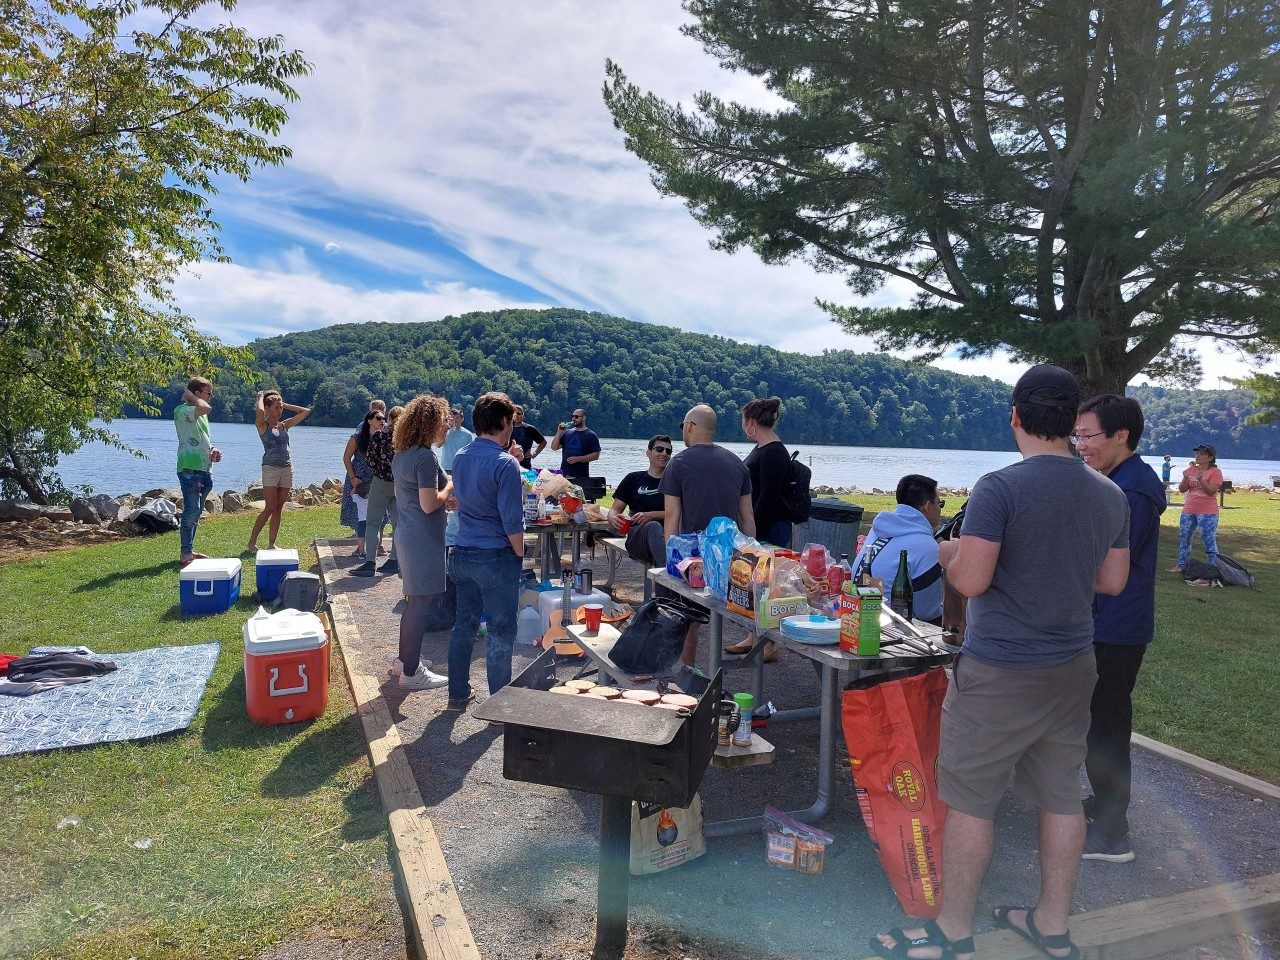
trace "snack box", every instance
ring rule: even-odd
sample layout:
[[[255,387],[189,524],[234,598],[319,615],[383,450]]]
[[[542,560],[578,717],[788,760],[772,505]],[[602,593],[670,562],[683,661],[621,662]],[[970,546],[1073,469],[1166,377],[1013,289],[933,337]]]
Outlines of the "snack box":
[[[775,629],[779,627],[783,619],[797,614],[801,606],[807,606],[807,599],[802,596],[769,597],[767,593],[759,598],[756,609],[756,619],[759,629]]]
[[[839,607],[841,625],[839,647],[846,652],[860,656],[879,656],[881,634],[880,623],[880,611],[882,603],[882,592],[877,588],[849,586],[840,596]]]

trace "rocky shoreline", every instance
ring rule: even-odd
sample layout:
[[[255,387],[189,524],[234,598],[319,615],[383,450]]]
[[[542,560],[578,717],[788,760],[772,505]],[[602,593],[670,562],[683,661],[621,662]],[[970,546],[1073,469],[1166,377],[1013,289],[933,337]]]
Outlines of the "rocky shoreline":
[[[44,506],[23,500],[0,499],[0,547],[46,549],[62,544],[83,543],[146,535],[148,531],[128,519],[133,511],[157,499],[168,499],[182,512],[183,499],[179,488],[155,488],[140,494],[125,493],[114,496],[102,494],[73,498],[69,504]],[[206,498],[204,516],[259,510],[264,506],[262,486],[254,484],[242,492],[231,490],[211,494]],[[294,489],[285,510],[298,510],[314,506],[335,504],[341,501],[342,483],[339,478],[329,478],[321,483]]]

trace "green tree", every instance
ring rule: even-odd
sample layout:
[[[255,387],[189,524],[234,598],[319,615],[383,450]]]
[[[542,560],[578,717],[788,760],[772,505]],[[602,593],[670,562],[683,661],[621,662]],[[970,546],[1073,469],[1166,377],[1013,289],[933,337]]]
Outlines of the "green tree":
[[[1235,385],[1254,392],[1256,409],[1246,420],[1247,425],[1264,425],[1280,423],[1280,375],[1258,373],[1242,379],[1232,381]]]
[[[1280,339],[1280,235],[1276,220],[1280,195],[1280,58],[1275,55],[1280,8],[1273,0],[1161,0],[1018,2],[1003,0],[685,0],[695,22],[684,30],[724,67],[759,78],[781,105],[774,109],[745,106],[700,93],[690,110],[642,92],[611,62],[603,94],[629,149],[649,164],[660,192],[682,198],[723,249],[751,248],[768,263],[803,257],[820,270],[842,274],[856,294],[869,294],[890,278],[909,283],[916,296],[908,309],[872,309],[824,304],[847,330],[874,335],[883,347],[983,355],[1005,347],[1018,359],[1055,361],[1072,370],[1088,392],[1120,392],[1138,373],[1182,383],[1198,377],[1199,359],[1174,338],[1216,337],[1268,349]]]
[[[231,11],[235,0],[116,0],[5,0],[0,7],[0,488],[43,502],[57,489],[56,459],[90,439],[110,439],[94,420],[110,421],[128,406],[155,412],[154,386],[191,372],[207,372],[218,356],[237,367],[246,356],[200,334],[172,300],[171,282],[184,265],[221,256],[209,202],[221,175],[247,180],[256,166],[283,163],[290,151],[272,141],[288,118],[283,104],[297,98],[289,80],[310,70],[301,53],[286,50],[280,36],[258,38],[233,25],[200,26],[213,20],[205,7]]]

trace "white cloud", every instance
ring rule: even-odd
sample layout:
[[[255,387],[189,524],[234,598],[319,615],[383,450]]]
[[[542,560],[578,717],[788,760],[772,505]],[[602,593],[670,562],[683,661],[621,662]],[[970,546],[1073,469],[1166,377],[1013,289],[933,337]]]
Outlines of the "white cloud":
[[[229,184],[216,207],[285,234],[312,249],[344,254],[330,262],[362,262],[423,278],[423,292],[362,292],[330,281],[297,250],[235,273],[211,265],[182,283],[183,306],[210,325],[240,334],[370,318],[412,319],[512,305],[499,293],[458,284],[456,269],[447,257],[338,226],[314,212],[341,202],[432,228],[474,261],[564,304],[809,352],[833,347],[874,350],[871,340],[846,336],[813,301],[855,302],[841,280],[798,263],[768,267],[749,252],[731,255],[709,249],[712,233],[697,224],[679,201],[657,195],[645,164],[626,151],[601,98],[604,59],[611,56],[643,88],[686,104],[699,89],[760,106],[777,102],[752,76],[725,71],[678,27],[687,19],[677,0],[550,0],[541,4],[513,4],[500,0],[351,4],[337,0],[263,0],[236,10],[235,19],[260,35],[281,32],[315,64],[315,73],[297,84],[302,96],[282,137],[295,151],[286,169],[267,172],[247,188]],[[1015,380],[1019,367],[999,356],[983,360],[942,360],[942,368]],[[1205,381],[1242,372],[1240,365],[1209,350]],[[895,280],[869,301],[881,306],[907,302],[911,285]]]
[[[445,315],[547,304],[517,302],[489,291],[455,283],[432,283],[420,291],[363,291],[325,279],[306,269],[293,271],[250,268],[234,264],[206,263],[181,275],[175,287],[178,303],[200,322],[202,328],[236,344],[256,338],[338,324],[369,321],[408,322],[439,319]]]

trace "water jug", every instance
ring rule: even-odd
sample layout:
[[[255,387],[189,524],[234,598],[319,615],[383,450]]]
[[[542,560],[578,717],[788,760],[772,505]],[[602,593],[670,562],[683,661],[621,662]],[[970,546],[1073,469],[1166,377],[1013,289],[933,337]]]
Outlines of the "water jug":
[[[537,610],[531,605],[525,605],[519,613],[517,623],[517,642],[535,644],[539,641],[541,634],[541,618]]]

